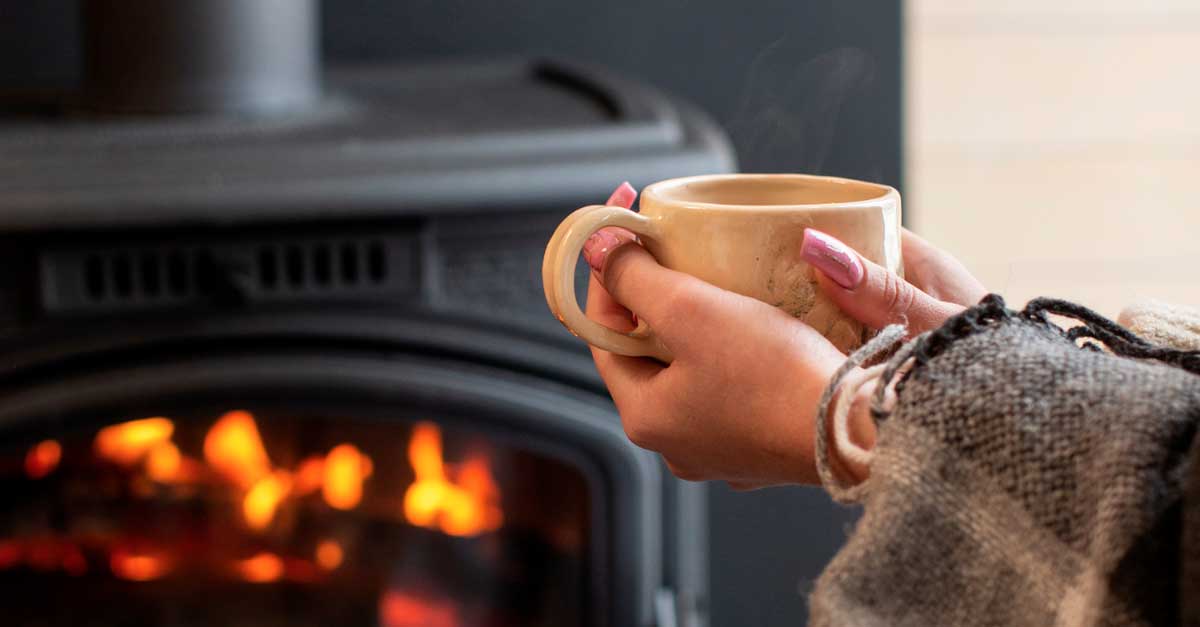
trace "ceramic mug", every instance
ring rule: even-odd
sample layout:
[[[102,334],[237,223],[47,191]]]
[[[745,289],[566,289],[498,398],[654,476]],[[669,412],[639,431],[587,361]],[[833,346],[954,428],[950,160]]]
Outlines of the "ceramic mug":
[[[777,306],[815,328],[843,351],[850,351],[866,340],[868,329],[843,313],[824,296],[815,282],[814,270],[800,257],[804,230],[810,226],[838,238],[870,260],[901,275],[901,200],[897,191],[888,186],[840,178],[792,174],[733,174],[687,177],[654,183],[642,190],[639,213],[620,207],[593,205],[576,210],[561,223],[548,244],[543,263],[543,282],[547,301],[556,318],[574,334],[598,348],[627,356],[647,356],[670,362],[671,354],[644,323],[632,333],[617,332],[588,319],[578,305],[575,292],[575,268],[583,246],[591,234],[602,227],[622,227],[637,234],[645,248],[664,266],[694,276],[719,287]]]

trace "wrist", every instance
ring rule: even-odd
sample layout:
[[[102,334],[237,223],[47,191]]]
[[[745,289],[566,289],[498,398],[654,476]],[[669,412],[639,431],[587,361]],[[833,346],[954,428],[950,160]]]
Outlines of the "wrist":
[[[870,412],[871,403],[877,384],[877,380],[872,380],[856,390],[855,396],[852,400],[848,418],[847,429],[850,442],[862,450],[871,451],[875,445],[877,433],[876,426]],[[850,476],[857,482],[862,482],[868,478],[870,470],[868,464],[851,459],[846,459],[839,455],[839,459]]]
[[[845,377],[829,409],[830,415],[826,417],[828,456],[831,470],[845,482],[855,484],[865,481],[870,475],[869,454],[876,442],[876,427],[870,412],[872,397],[877,384],[875,380],[864,380],[869,376],[863,369],[856,369]],[[840,396],[847,393],[853,395],[847,402],[844,419],[840,420],[836,417],[837,407],[843,402]]]

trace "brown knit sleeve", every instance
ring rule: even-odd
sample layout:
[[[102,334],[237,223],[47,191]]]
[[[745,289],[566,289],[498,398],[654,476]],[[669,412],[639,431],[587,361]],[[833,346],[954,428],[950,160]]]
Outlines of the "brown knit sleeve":
[[[1200,354],[1171,351],[1144,341],[1114,323],[1066,302],[1037,300],[1023,312],[1009,311],[998,297],[991,297],[896,354],[909,368],[896,385],[895,406],[877,416],[879,431],[868,480],[859,494],[865,511],[850,539],[820,578],[810,598],[812,625],[1171,625],[1198,603],[1195,586],[1180,594],[1179,581],[1190,585],[1191,515],[1184,487],[1193,470],[1190,456],[1200,411]],[[1049,321],[1048,313],[1077,317],[1083,324],[1067,332]],[[904,370],[894,362],[884,380]]]
[[[1191,627],[1200,626],[1200,438],[1194,438],[1188,455],[1186,480],[1184,484],[1181,511],[1182,520],[1181,543],[1179,555],[1179,582],[1178,591],[1180,603],[1180,625]]]

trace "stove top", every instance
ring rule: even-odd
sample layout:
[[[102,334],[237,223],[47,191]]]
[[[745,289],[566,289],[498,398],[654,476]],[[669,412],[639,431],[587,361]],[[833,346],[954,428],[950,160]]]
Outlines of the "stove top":
[[[622,179],[640,185],[681,173],[729,172],[734,165],[727,139],[705,116],[642,85],[560,61],[513,59],[328,71],[323,98],[311,108],[288,113],[122,117],[77,113],[51,104],[19,113],[0,109],[0,227],[10,230],[189,223],[219,225],[274,219],[361,218],[461,211],[512,210],[515,202],[531,207],[578,201],[581,192],[600,198]]]

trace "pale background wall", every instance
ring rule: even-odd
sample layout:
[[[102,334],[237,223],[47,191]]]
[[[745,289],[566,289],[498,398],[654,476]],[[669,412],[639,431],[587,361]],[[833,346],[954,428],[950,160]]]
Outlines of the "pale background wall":
[[[1112,316],[1132,300],[1148,297],[1200,305],[1200,3],[1195,0],[910,0],[906,7],[905,114],[905,204],[913,228],[954,253],[994,291],[1004,293],[1014,305],[1037,295],[1071,297]]]

